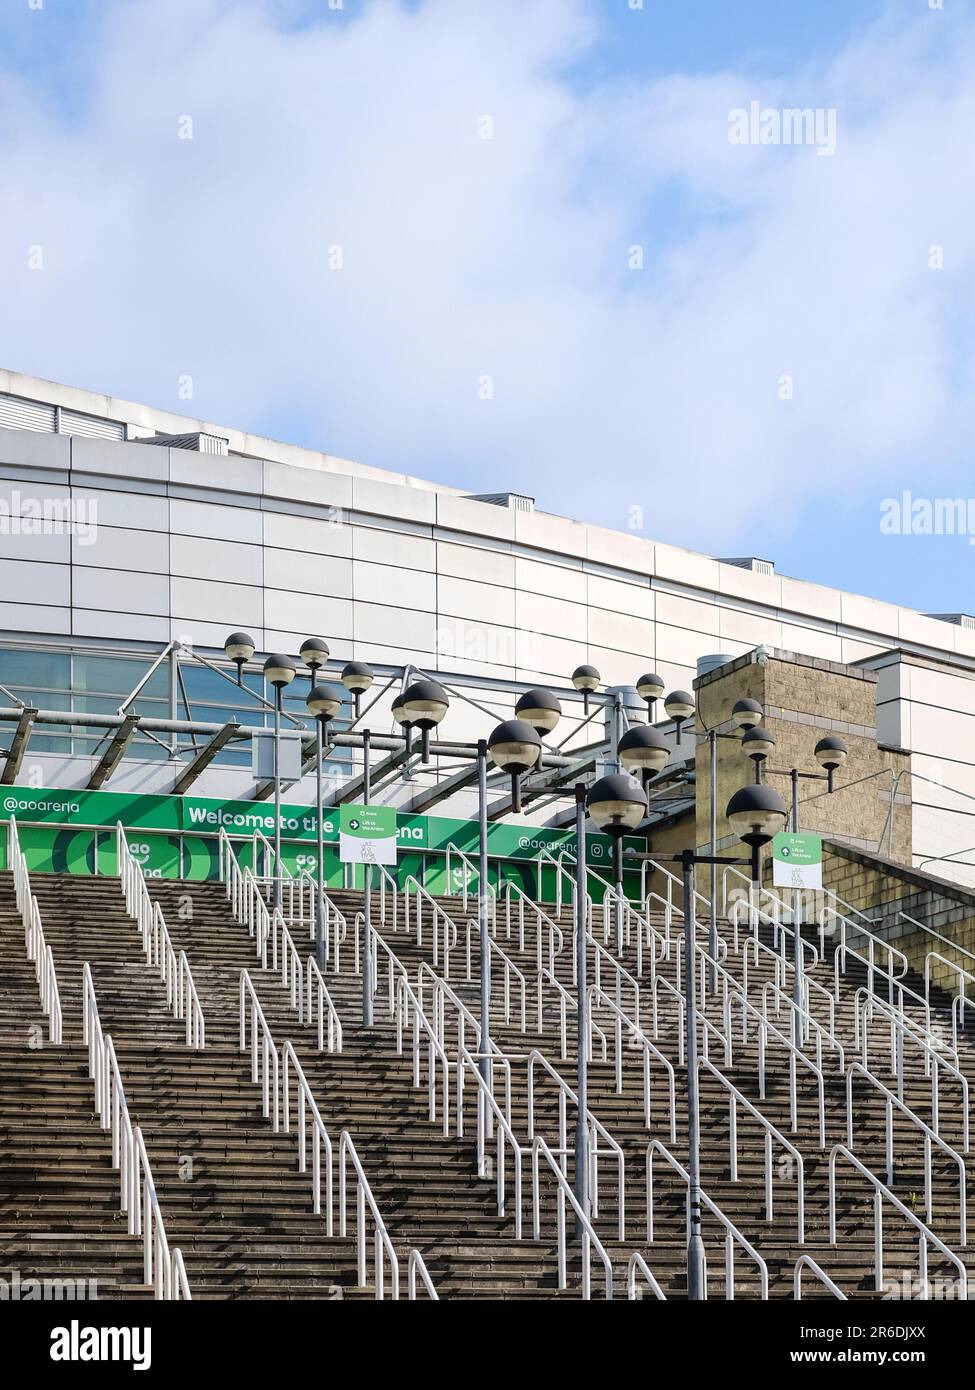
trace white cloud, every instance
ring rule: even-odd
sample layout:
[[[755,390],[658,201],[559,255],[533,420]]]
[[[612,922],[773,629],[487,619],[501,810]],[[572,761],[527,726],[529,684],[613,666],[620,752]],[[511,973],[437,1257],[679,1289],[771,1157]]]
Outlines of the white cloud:
[[[541,506],[625,527],[632,502],[646,507],[646,532],[714,548],[732,545],[773,501],[786,526],[831,489],[884,484],[912,462],[955,458],[971,436],[972,353],[959,329],[972,305],[975,193],[966,177],[975,93],[975,27],[941,12],[871,31],[826,70],[790,73],[760,90],[738,73],[586,88],[563,75],[594,35],[600,7],[577,0],[432,0],[416,8],[375,3],[357,21],[281,31],[280,6],[199,0],[105,4],[86,59],[89,102],[70,130],[54,122],[24,82],[0,78],[0,163],[6,212],[0,222],[1,363],[237,425],[295,435],[330,451],[480,489],[508,484],[535,492]],[[765,105],[837,107],[838,153],[730,146],[727,111],[757,98]],[[645,245],[645,271],[626,270],[630,244]],[[194,405],[176,399],[181,374],[195,379]],[[27,246],[44,246],[44,271],[27,270]],[[931,244],[944,245],[945,271],[927,269]],[[777,398],[781,375],[794,378],[795,400]],[[341,245],[345,268],[328,270],[328,247]],[[478,378],[493,377],[494,400],[478,400]],[[192,116],[193,140],[177,138],[181,116]],[[483,116],[493,120],[493,140],[477,138]]]

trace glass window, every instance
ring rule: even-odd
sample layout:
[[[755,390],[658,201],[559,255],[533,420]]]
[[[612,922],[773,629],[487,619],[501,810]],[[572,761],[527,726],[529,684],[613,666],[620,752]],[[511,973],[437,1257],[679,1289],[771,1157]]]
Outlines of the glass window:
[[[73,688],[78,691],[117,695],[116,708],[129,694],[146,674],[153,659],[78,655],[73,656]],[[163,663],[156,669],[141,693],[146,696],[168,697],[169,680],[168,663]]]
[[[0,650],[0,683],[17,690],[18,695],[24,689],[40,689],[67,690],[69,686],[70,663],[68,655],[42,651]]]

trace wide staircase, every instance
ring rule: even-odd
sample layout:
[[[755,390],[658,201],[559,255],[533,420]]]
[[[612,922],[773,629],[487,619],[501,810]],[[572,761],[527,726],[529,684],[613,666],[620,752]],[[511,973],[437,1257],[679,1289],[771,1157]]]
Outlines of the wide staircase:
[[[370,901],[375,970],[374,1025],[362,1027],[363,894],[331,893],[329,967],[316,982],[308,911],[285,904],[289,925],[261,943],[261,927],[235,919],[226,884],[148,881],[176,953],[185,952],[206,1026],[204,1048],[189,1048],[157,970],[146,965],[141,932],[126,912],[119,880],[34,875],[31,882],[57,969],[65,1025],[62,1046],[35,1045],[45,1034],[9,874],[0,876],[0,1116],[0,1272],[98,1279],[100,1296],[152,1296],[142,1272],[142,1241],[127,1233],[108,1136],[96,1125],[81,1026],[83,966],[88,963],[102,1027],[115,1043],[129,1111],[143,1132],[169,1241],[182,1252],[193,1297],[372,1297],[378,1293],[374,1252],[381,1219],[386,1297],[391,1292],[390,1248],[398,1255],[400,1294],[406,1297],[411,1250],[418,1252],[440,1298],[579,1297],[584,1269],[570,1202],[552,1166],[573,1174],[577,1040],[572,907],[540,904],[519,916],[495,905],[492,936],[491,1086],[480,1080],[478,939],[475,899],[405,897],[380,886]],[[797,1259],[810,1257],[846,1297],[874,1297],[874,1186],[843,1154],[836,1158],[836,1239],[829,1239],[829,1154],[848,1140],[847,1069],[863,1055],[854,1044],[866,975],[851,952],[832,1006],[834,944],[807,932],[809,1035],[799,1056],[792,1048],[790,932],[764,920],[748,947],[748,922],[721,921],[721,968],[702,985],[699,1010],[702,1182],[711,1297],[790,1297]],[[620,942],[599,909],[586,952],[592,1024],[589,1100],[596,1150],[592,1237],[612,1266],[614,1297],[625,1297],[630,1257],[638,1251],[668,1299],[685,1295],[687,1135],[680,919],[660,911],[627,917]],[[924,1136],[916,1121],[892,1104],[894,1141],[890,1191],[967,1264],[971,1253],[959,1237],[959,1170],[953,1156],[932,1143],[930,1207],[926,1200]],[[887,1182],[886,1093],[857,1072],[852,1078],[853,1154]],[[246,971],[264,1020],[254,1054],[261,1065],[265,1037],[290,1088],[290,1132],[274,1128],[252,1069],[251,994],[242,1009],[249,1029],[241,1050],[242,973]],[[295,1056],[334,1149],[331,1164],[322,1156],[321,1214],[312,1211],[311,1159],[298,1171]],[[918,1272],[919,1228],[883,1198],[884,1280],[909,1290]],[[930,1058],[904,1034],[902,1103],[925,1123],[933,1123]],[[964,1148],[958,1080],[940,1067],[938,1136],[960,1154]],[[868,1069],[893,1091],[889,1020],[879,1009],[866,1037]],[[347,1161],[347,1236],[338,1234],[342,1134],[350,1136],[368,1188]],[[928,1250],[927,1279],[956,1282],[958,1271],[933,1243]],[[946,1000],[934,1000],[927,1014],[903,995],[904,1016],[946,1027]],[[972,1040],[963,1033],[956,1048],[961,1074],[975,1075]],[[648,1147],[653,1141],[653,1240],[648,1240]],[[564,1277],[560,1279],[557,1211],[565,1196]],[[606,1288],[601,1258],[592,1251],[592,1296]],[[807,1270],[803,1297],[834,1296]],[[326,1224],[326,1170],[334,1174],[331,1235]],[[522,1184],[520,1233],[516,1226],[516,1168]],[[636,1291],[655,1296],[638,1273]]]

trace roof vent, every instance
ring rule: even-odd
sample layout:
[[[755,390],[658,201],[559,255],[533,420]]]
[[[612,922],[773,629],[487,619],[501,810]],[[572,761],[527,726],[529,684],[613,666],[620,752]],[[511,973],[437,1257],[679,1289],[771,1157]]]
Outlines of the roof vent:
[[[526,495],[512,492],[498,492],[496,493],[468,495],[467,500],[474,500],[522,512],[534,512],[535,499]]]
[[[160,434],[137,441],[142,443],[203,453],[213,455],[229,455],[229,439],[203,432],[191,432],[178,434]]]
[[[735,566],[762,575],[772,575],[775,571],[774,562],[753,557],[745,557],[729,558],[719,557],[719,562]]]
[[[975,630],[975,617],[962,613],[949,613],[945,614],[937,613],[923,615],[935,619],[954,624],[969,630]]]

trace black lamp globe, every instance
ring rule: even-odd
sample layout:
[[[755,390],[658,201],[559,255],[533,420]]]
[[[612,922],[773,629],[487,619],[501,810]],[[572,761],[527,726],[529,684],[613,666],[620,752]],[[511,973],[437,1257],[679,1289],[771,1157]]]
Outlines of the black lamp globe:
[[[756,770],[756,780],[761,781],[761,765],[771,754],[775,745],[775,740],[771,733],[760,724],[756,724],[746,730],[742,737],[741,744],[743,750],[754,762]]]
[[[597,691],[601,682],[601,676],[597,668],[591,665],[584,664],[577,667],[573,672],[571,677],[573,686],[583,694],[584,712],[588,715],[589,707],[589,695]]]
[[[761,724],[764,714],[763,708],[759,702],[750,698],[742,698],[735,703],[732,712],[732,718],[740,729],[749,729]]]
[[[833,734],[819,740],[814,749],[814,755],[821,766],[827,770],[829,792],[833,792],[833,776],[836,769],[844,764],[848,756],[848,749],[843,740]]]
[[[651,672],[641,676],[636,684],[637,694],[646,701],[648,709],[648,718],[652,719],[655,703],[664,695],[665,685],[662,677],[655,673]]]
[[[320,683],[313,686],[306,698],[306,705],[310,713],[324,724],[328,722],[336,716],[341,708],[344,696],[341,688],[335,684],[327,683]]]
[[[676,732],[676,742],[679,746],[681,740],[681,730],[684,722],[695,714],[695,706],[693,696],[685,691],[677,690],[670,693],[665,700],[665,709],[669,717],[674,721]]]
[[[405,722],[422,730],[422,762],[429,763],[429,732],[442,721],[449,707],[449,699],[446,692],[438,682],[426,678],[412,683],[403,693],[399,702]]]
[[[626,770],[632,773],[641,775],[645,786],[650,776],[663,770],[670,758],[670,750],[664,737],[651,726],[636,726],[627,730],[619,739],[619,752],[620,760]]]
[[[299,653],[300,661],[314,673],[328,661],[330,653],[329,645],[320,638],[306,638],[302,644]]]
[[[255,650],[254,640],[247,632],[239,631],[229,635],[224,645],[225,656],[237,666],[237,684],[242,686],[242,673],[244,665],[252,658]]]
[[[487,742],[488,750],[493,762],[511,777],[512,810],[516,813],[521,813],[520,779],[522,775],[538,763],[541,753],[541,741],[537,732],[526,720],[512,719],[503,722],[494,729]]]
[[[296,666],[294,661],[286,655],[278,653],[269,655],[265,661],[263,670],[265,678],[279,692],[293,681],[296,673]]]
[[[360,711],[360,703],[362,694],[371,687],[375,679],[373,670],[367,663],[359,661],[349,661],[342,670],[341,677],[343,685],[353,694],[355,703],[355,714],[357,719]]]
[[[602,777],[593,785],[588,794],[586,803],[589,814],[598,829],[616,838],[637,827],[646,816],[648,807],[647,797],[639,782],[627,774],[616,773]]]
[[[726,808],[726,815],[733,831],[752,851],[752,878],[755,883],[759,881],[759,853],[761,846],[767,843],[785,827],[788,815],[786,807],[778,793],[767,784],[752,784],[742,788],[733,795]]]
[[[542,688],[533,688],[521,696],[515,706],[515,717],[530,724],[539,736],[553,731],[559,723],[562,711],[560,702],[552,693]]]

